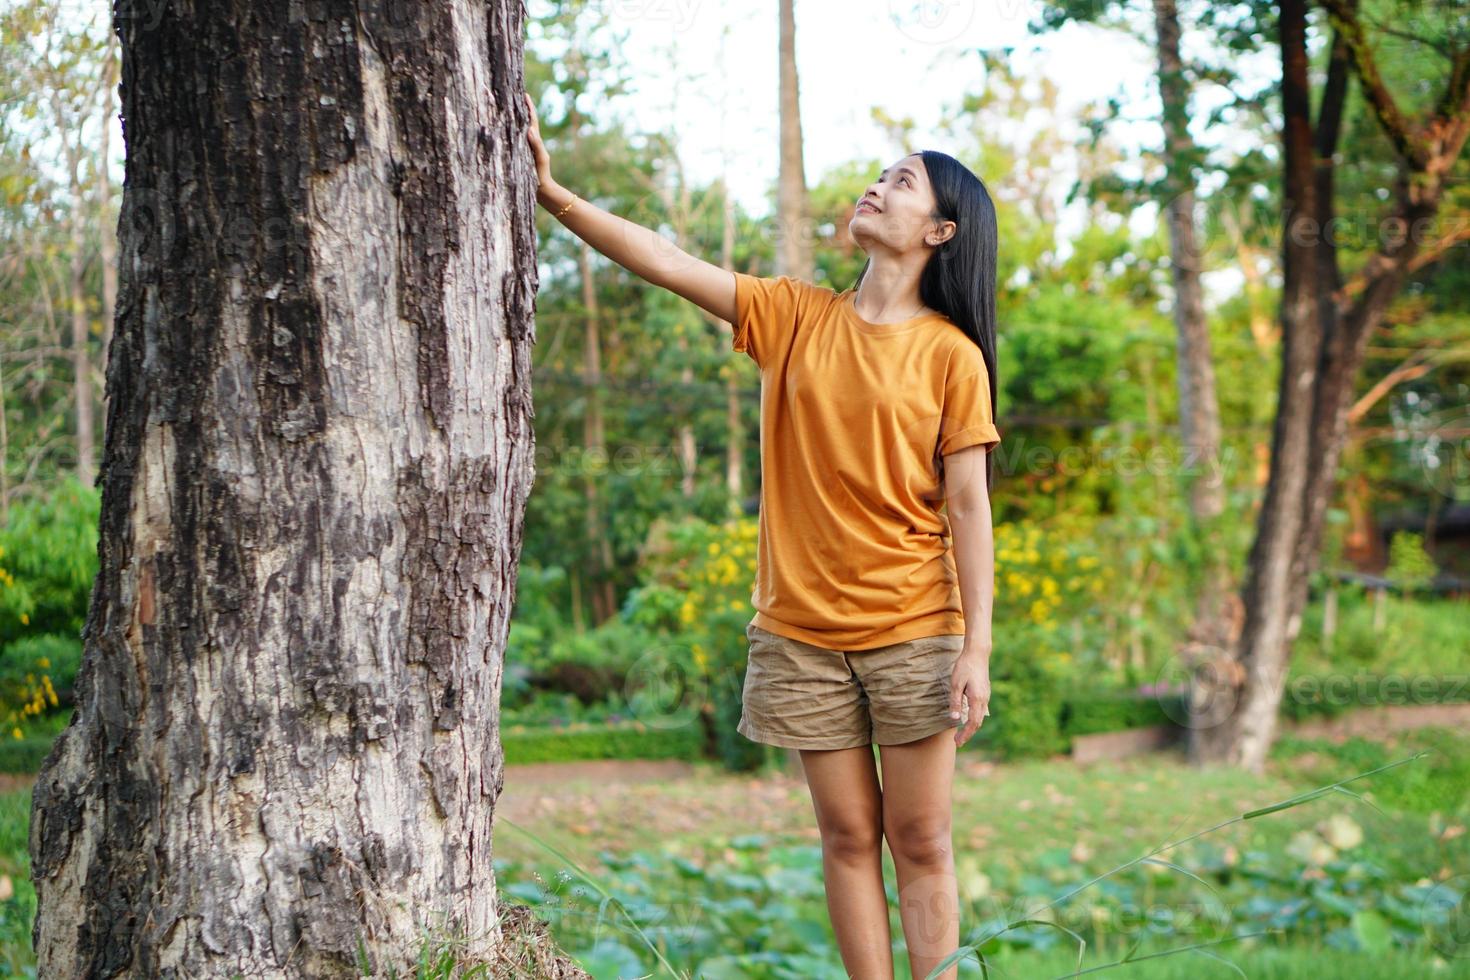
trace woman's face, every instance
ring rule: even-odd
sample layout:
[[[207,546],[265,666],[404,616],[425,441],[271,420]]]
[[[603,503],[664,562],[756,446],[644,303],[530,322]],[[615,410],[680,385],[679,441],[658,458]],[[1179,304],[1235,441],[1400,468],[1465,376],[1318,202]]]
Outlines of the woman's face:
[[[849,224],[849,233],[864,251],[871,253],[875,246],[897,253],[936,246],[953,233],[952,222],[937,223],[932,217],[936,204],[921,154],[914,153],[901,159],[887,168],[866,189]]]

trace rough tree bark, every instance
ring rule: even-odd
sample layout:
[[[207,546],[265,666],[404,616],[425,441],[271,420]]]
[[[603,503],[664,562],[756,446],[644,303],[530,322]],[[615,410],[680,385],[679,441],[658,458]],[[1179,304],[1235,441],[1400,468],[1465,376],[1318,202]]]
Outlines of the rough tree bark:
[[[503,646],[515,590],[524,501],[533,480],[531,357],[535,287],[534,178],[524,137],[521,4],[512,0],[116,1],[127,161],[120,226],[120,292],[108,374],[99,558],[73,715],[35,782],[30,852],[39,905],[33,936],[42,977],[353,976],[359,942],[376,970],[413,963],[423,927],[468,936],[463,958],[489,957],[499,942],[491,825],[504,773],[498,721]]]
[[[1356,381],[1369,338],[1411,272],[1470,238],[1470,224],[1460,221],[1444,236],[1435,222],[1449,178],[1470,133],[1470,45],[1459,43],[1451,53],[1452,68],[1433,107],[1421,120],[1405,115],[1381,78],[1355,0],[1322,0],[1334,30],[1333,47],[1315,127],[1312,120],[1306,37],[1306,0],[1285,0],[1280,4],[1285,212],[1283,249],[1282,362],[1268,482],[1242,592],[1246,616],[1240,640],[1228,653],[1197,672],[1192,687],[1190,755],[1195,764],[1224,763],[1259,772],[1274,738],[1290,647],[1298,633],[1310,578],[1318,562],[1327,505],[1333,494]],[[1356,78],[1374,118],[1399,155],[1400,170],[1378,250],[1344,283],[1332,230],[1334,158],[1350,76]]]

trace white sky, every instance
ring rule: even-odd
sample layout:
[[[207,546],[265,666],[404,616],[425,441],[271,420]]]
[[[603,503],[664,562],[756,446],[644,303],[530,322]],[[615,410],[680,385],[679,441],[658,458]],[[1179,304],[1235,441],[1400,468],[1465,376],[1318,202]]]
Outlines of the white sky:
[[[1119,32],[1079,24],[1033,37],[1025,25],[1038,16],[1038,3],[1019,0],[795,0],[796,44],[807,181],[815,184],[827,170],[850,160],[875,157],[887,163],[907,150],[922,147],[947,149],[947,140],[934,129],[943,107],[980,88],[979,60],[965,51],[1013,46],[1012,60],[1019,77],[1050,80],[1058,89],[1058,119],[1033,120],[1075,138],[1082,105],[1116,96],[1133,123],[1113,125],[1110,137],[1130,150],[1162,142],[1152,48]],[[712,180],[724,170],[735,196],[747,211],[763,215],[778,166],[778,4],[774,0],[599,0],[614,31],[626,34],[627,48],[620,54],[634,80],[635,93],[618,101],[618,108],[640,129],[676,132],[686,172],[699,183]],[[916,122],[913,146],[898,147],[869,116],[872,106]],[[1224,98],[1219,89],[1195,94],[1197,120]],[[1060,237],[1068,238],[1081,219],[1081,207],[1065,212]],[[1140,231],[1151,230],[1152,216],[1143,213],[1134,222]],[[1264,75],[1274,67],[1269,48],[1258,68]],[[988,184],[1004,183],[1006,174],[981,174]],[[1141,26],[1145,40],[1152,37],[1151,12]],[[1074,175],[1069,168],[1057,188],[1059,197]],[[730,31],[721,58],[721,33]],[[996,134],[1011,143],[1017,134]],[[1197,139],[1211,136],[1198,128]]]
[[[943,108],[980,87],[979,61],[968,51],[1012,46],[1015,70],[1022,78],[1050,80],[1058,89],[1058,118],[1029,120],[1028,125],[1056,127],[1071,142],[1083,105],[1116,96],[1132,123],[1114,123],[1109,136],[1130,151],[1161,142],[1154,56],[1150,47],[1119,32],[1081,25],[1032,37],[1025,26],[1039,14],[1035,0],[795,0],[795,16],[806,177],[813,184],[828,170],[849,160],[873,157],[888,163],[907,149],[948,146],[934,127]],[[620,55],[633,77],[633,93],[617,100],[615,109],[639,129],[675,133],[687,175],[700,184],[725,174],[737,199],[749,213],[764,214],[778,167],[778,6],[776,0],[593,0],[627,41]],[[873,106],[917,122],[911,147],[900,147],[869,117]],[[59,0],[69,18],[107,23],[107,5],[101,0]],[[1271,48],[1253,65],[1235,65],[1253,76],[1250,87],[1277,69]],[[1196,122],[1224,98],[1219,89],[1195,92]],[[1081,204],[1064,211],[1059,236],[1065,242],[1083,220]],[[112,150],[117,182],[121,183],[121,132],[114,116]],[[1139,233],[1157,233],[1154,216],[1145,210],[1132,221]],[[1133,4],[1142,17],[1139,35],[1151,40],[1152,25],[1146,4]],[[1057,200],[1073,176],[1065,161]],[[980,174],[990,185],[1003,184],[1006,174]],[[1196,138],[1206,142],[1219,137],[1196,126]],[[1009,143],[1023,134],[996,133]],[[1186,54],[1195,39],[1185,32]],[[533,12],[546,0],[532,0]],[[1190,3],[1181,12],[1188,22]]]

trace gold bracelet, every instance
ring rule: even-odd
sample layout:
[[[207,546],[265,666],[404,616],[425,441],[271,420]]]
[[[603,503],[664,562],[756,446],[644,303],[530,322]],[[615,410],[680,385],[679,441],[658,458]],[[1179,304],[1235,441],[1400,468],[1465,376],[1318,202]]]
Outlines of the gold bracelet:
[[[554,218],[559,219],[567,212],[578,199],[577,195],[573,194],[573,198],[566,203],[561,209],[554,213]]]

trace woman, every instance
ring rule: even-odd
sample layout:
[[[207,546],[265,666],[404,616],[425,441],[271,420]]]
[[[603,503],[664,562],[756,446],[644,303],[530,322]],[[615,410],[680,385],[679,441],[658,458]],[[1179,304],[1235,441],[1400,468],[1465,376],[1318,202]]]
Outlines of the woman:
[[[539,201],[576,235],[644,280],[672,291],[733,325],[732,347],[760,365],[762,482],[757,572],[739,731],[752,740],[799,749],[820,832],[828,909],[844,965],[853,978],[892,978],[892,954],[880,850],[885,839],[893,856],[908,956],[914,977],[923,977],[958,946],[958,904],[951,843],[951,787],[956,753],[988,715],[993,540],[991,535],[989,450],[1001,439],[994,424],[995,211],[982,182],[952,157],[932,151],[910,154],[883,171],[858,202],[848,230],[869,257],[857,285],[840,293],[788,276],[764,278],[724,270],[674,247],[657,233],[598,208],[555,183],[529,96]],[[882,783],[874,760],[873,743],[880,747]]]

